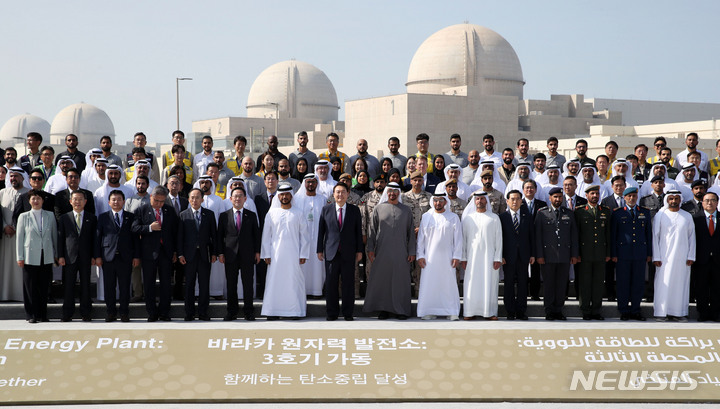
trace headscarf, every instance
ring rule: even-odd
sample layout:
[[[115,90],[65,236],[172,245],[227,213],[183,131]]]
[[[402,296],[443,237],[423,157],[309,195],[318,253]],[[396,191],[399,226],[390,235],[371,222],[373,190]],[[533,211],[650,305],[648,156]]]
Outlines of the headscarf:
[[[667,176],[667,169],[665,165],[660,162],[656,162],[651,168],[649,175],[649,181],[655,176],[654,171],[655,167],[661,167],[666,170],[665,174],[663,176],[665,181],[665,185],[664,192],[666,193],[672,190],[680,190],[679,187],[675,181]],[[652,193],[652,183],[643,183],[639,190],[638,196],[641,198],[648,195]]]
[[[295,195],[291,184],[285,182],[281,182],[278,186],[275,196],[274,196],[270,205],[270,209],[281,208],[281,204],[278,197],[280,193],[290,193],[292,196],[291,207],[296,207]]]
[[[611,170],[611,175],[605,183],[606,187],[611,188],[611,183],[608,185],[612,178],[616,176],[624,176],[626,180],[626,187],[639,187],[638,183],[634,179],[631,164],[626,160],[621,158],[615,160],[612,165]],[[623,163],[626,167],[626,172],[623,174],[621,174],[614,168],[618,165],[622,165]]]
[[[65,175],[61,172],[50,176],[47,181],[43,190],[54,195],[68,187]],[[68,161],[72,163],[71,168],[76,168],[76,164],[70,156],[66,155],[63,155],[59,157],[57,165],[58,169],[60,169],[60,163],[63,162]]]
[[[81,174],[80,187],[86,189],[91,178],[92,179],[96,179],[97,175],[95,167],[95,162],[91,158],[93,155],[102,157],[102,150],[98,148],[93,148],[86,153],[86,167]]]
[[[324,166],[328,166],[327,180],[323,181],[318,178],[318,193],[324,195],[327,199],[332,195],[332,191],[337,182],[331,173],[331,168],[330,163],[326,160],[321,160],[317,161],[314,167],[314,174],[318,175],[317,171],[319,167]]]
[[[149,181],[148,186],[148,192],[151,192],[154,187],[158,186],[158,183],[152,180],[152,167],[150,162],[145,159],[136,161],[133,166],[134,168],[133,177],[128,181],[124,184],[128,187],[136,194],[137,194],[136,182],[138,174],[138,166],[147,166],[149,170],[147,176]]]
[[[591,185],[596,185],[601,186],[601,196],[602,198],[602,193],[605,189],[603,183],[601,182],[595,166],[586,162],[581,168],[579,172],[579,178],[577,178],[577,182],[576,195],[585,198],[586,194],[585,192],[585,188]],[[586,169],[592,169],[593,173],[593,178],[591,182],[586,183],[584,180],[584,176],[583,171]]]
[[[309,173],[307,174],[306,174],[302,181],[300,186],[296,193],[294,193],[294,198],[299,199],[303,199],[307,197],[307,191],[305,185],[305,180],[311,179],[315,179],[319,187],[319,181],[317,177],[314,173]],[[316,189],[316,195],[318,194],[317,190],[317,186]]]
[[[669,211],[669,209],[668,200],[669,196],[673,196],[676,195],[681,197],[681,203],[683,200],[683,195],[681,191],[676,189],[671,189],[673,190],[666,191],[665,194],[663,201],[663,208],[659,209],[658,213],[665,211]]]
[[[440,188],[441,187],[436,187],[435,191],[431,198],[430,197],[431,203],[430,209],[425,213],[430,214],[435,213],[434,203],[432,203],[435,197],[441,197],[445,198],[446,202],[444,208],[446,213],[451,211],[450,203],[450,199],[445,190]]]
[[[442,181],[444,181],[448,179],[446,175],[445,169],[449,166],[445,161],[445,157],[442,155],[436,155],[433,159],[433,169],[432,174]],[[442,169],[437,169],[435,166],[434,162],[437,157],[438,159],[438,157],[442,158],[444,165]]]
[[[298,158],[296,163],[295,164],[294,169],[292,169],[291,177],[294,179],[299,180],[297,181],[302,182],[305,175],[311,171],[308,169],[309,165],[307,159],[303,157],[304,158]],[[297,164],[302,161],[304,161],[306,166],[306,171],[301,173],[297,169]]]
[[[686,163],[682,168],[679,173],[676,177],[675,180],[678,185],[688,186],[693,182],[687,183],[685,182],[684,177],[684,171],[686,170],[686,166],[689,170],[690,167],[695,168],[695,172],[694,174],[693,181],[698,180],[700,172],[695,165],[688,163]]]
[[[533,171],[533,167],[532,164],[525,162],[520,162],[516,167],[513,177],[506,187],[504,194],[506,194],[511,190],[517,190],[521,192],[523,191],[523,185],[526,180],[535,179],[535,175]],[[528,179],[524,180],[520,179],[519,172],[520,167],[526,167],[529,171],[528,175]]]
[[[504,192],[507,186],[501,178],[497,170],[497,166],[501,166],[496,162],[492,160],[484,160],[480,162],[478,171],[477,171],[473,180],[470,185],[470,189],[473,191],[477,191],[476,186],[482,189],[483,185],[482,182],[482,178],[483,166],[488,165],[493,165],[493,182],[492,187],[500,192]]]
[[[388,183],[383,192],[378,203],[378,204],[383,203],[388,201],[388,191],[394,189],[394,190],[398,190],[399,193],[398,198],[399,203],[402,203],[402,190],[399,184],[395,182],[390,182],[392,183]]]
[[[546,186],[552,183],[549,181],[548,171],[553,170],[558,170],[558,179],[557,183],[553,185],[562,187],[564,181],[564,177],[563,173],[557,165],[553,164],[546,167],[544,172],[541,174],[536,176],[535,179],[539,186]]]
[[[564,179],[566,177],[571,174],[569,172],[568,164],[572,162],[578,164],[578,171],[577,175],[572,175],[577,178],[582,176],[580,172],[581,168],[581,164],[579,160],[577,159],[574,159],[567,161],[563,164],[562,171],[562,175]]]
[[[474,192],[468,199],[468,202],[462,214],[461,220],[463,220],[469,215],[476,212],[476,207],[474,203],[474,196],[486,196],[487,200],[487,204],[488,208],[487,208],[486,212],[492,213],[491,203],[490,202],[490,198],[486,191],[479,190]]]
[[[333,179],[337,181],[344,172],[344,171],[342,167],[342,160],[338,157],[333,155],[330,159],[330,170],[329,174]],[[332,169],[334,163],[340,163],[340,170],[336,171]]]
[[[10,175],[11,173],[15,173],[20,174],[23,178],[23,182],[22,187],[29,189],[31,189],[31,187],[29,181],[29,175],[20,167],[16,165],[8,169],[8,172],[6,176],[6,180]],[[9,182],[6,186],[10,186]]]
[[[355,177],[355,184],[352,188],[352,190],[362,197],[365,194],[373,190],[374,189],[370,186],[371,180],[368,170],[362,170],[358,171]],[[361,173],[366,173],[368,181],[366,183],[362,184],[357,181],[357,176]]]
[[[462,170],[461,173],[456,179],[456,183],[458,187],[457,196],[461,199],[467,201],[473,190],[473,189],[462,181]],[[449,175],[449,171],[454,170],[461,170],[460,166],[454,163],[449,163],[443,170],[444,176],[444,180],[438,184],[436,188],[436,192],[440,191],[445,192],[446,182],[452,178]]]

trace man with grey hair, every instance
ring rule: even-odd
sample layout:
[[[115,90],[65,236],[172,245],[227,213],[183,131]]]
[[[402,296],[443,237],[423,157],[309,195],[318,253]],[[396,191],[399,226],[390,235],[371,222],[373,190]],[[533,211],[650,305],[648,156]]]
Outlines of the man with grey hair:
[[[162,186],[158,186],[153,189],[149,205],[144,205],[135,212],[135,219],[133,223],[133,232],[140,236],[141,259],[146,307],[148,314],[148,321],[153,322],[159,319],[163,321],[170,321],[170,315],[172,263],[177,260],[175,244],[177,239],[178,217],[173,207],[165,203],[168,195],[168,190]],[[156,280],[159,275],[159,304],[156,305]]]

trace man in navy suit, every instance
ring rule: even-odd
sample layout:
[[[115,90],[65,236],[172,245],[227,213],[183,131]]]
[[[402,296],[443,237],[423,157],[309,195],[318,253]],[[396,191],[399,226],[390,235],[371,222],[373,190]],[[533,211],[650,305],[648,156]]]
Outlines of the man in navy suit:
[[[437,184],[441,182],[438,177],[431,173],[427,173],[428,165],[427,157],[422,156],[418,156],[416,160],[417,161],[416,168],[417,171],[420,171],[424,179],[423,184],[423,189],[431,194],[435,192]],[[404,185],[409,191],[411,187],[411,178],[407,177],[405,180]]]
[[[91,266],[95,264],[95,256],[93,252],[95,248],[97,225],[97,219],[93,211],[85,210],[86,204],[95,201],[88,201],[85,193],[80,190],[74,190],[70,198],[71,211],[61,215],[58,221],[58,246],[59,264],[62,268],[64,290],[64,297],[62,321],[66,322],[71,321],[75,308],[74,288],[79,274],[80,282],[80,312],[83,321],[90,321],[92,304],[90,293],[90,282]]]
[[[325,260],[326,272],[326,300],[327,320],[332,321],[337,319],[339,314],[338,285],[338,279],[342,282],[342,313],[346,321],[352,321],[353,317],[355,293],[354,282],[355,265],[362,257],[363,246],[362,235],[362,219],[359,209],[354,205],[347,203],[349,192],[348,186],[339,182],[333,189],[333,196],[336,201],[323,207],[319,223],[317,247],[317,256],[319,260]]]
[[[528,265],[534,263],[534,228],[533,217],[529,212],[526,206],[522,206],[523,201],[521,192],[517,190],[512,190],[506,195],[508,210],[499,215],[502,227],[503,244],[504,300],[508,320],[527,320],[526,310],[527,306],[528,276]]]
[[[168,189],[169,193],[167,198],[168,204],[174,208],[177,216],[189,206],[188,199],[179,195],[184,183],[176,175],[172,175],[167,179],[166,186]],[[174,282],[173,293],[173,298],[176,300],[184,300],[184,266],[178,262],[174,262],[173,265],[173,278]],[[142,300],[142,297],[138,297],[138,301]]]
[[[109,192],[109,202],[110,210],[100,215],[98,219],[97,232],[95,243],[95,265],[103,268],[105,300],[107,309],[106,322],[116,321],[118,311],[123,322],[129,322],[129,307],[132,266],[136,266],[140,264],[139,244],[136,236],[132,231],[132,227],[135,216],[131,213],[123,211],[125,197],[122,190],[116,189]],[[116,305],[116,285],[119,289],[119,310]]]
[[[199,289],[198,316],[201,321],[211,321],[208,313],[209,301],[209,288],[211,264],[216,261],[217,247],[217,233],[214,215],[212,211],[201,207],[204,194],[201,189],[195,188],[190,191],[189,198],[190,207],[180,213],[180,221],[178,227],[177,253],[179,262],[185,266],[185,282],[188,283],[184,297],[185,309],[185,321],[193,321],[195,316],[194,285],[197,279]]]
[[[537,191],[537,184],[535,180],[529,179],[523,183],[523,200],[522,207],[526,208],[531,216],[533,223],[537,214],[538,210],[547,206],[547,202],[535,198]],[[532,263],[530,266],[530,272],[529,287],[528,291],[533,301],[540,301],[540,291],[542,282],[541,277],[540,265],[537,263]]]
[[[239,309],[237,287],[239,269],[243,288],[243,311],[245,319],[249,321],[255,321],[253,302],[253,284],[254,266],[260,262],[261,235],[256,214],[243,207],[247,198],[244,187],[237,187],[228,194],[234,207],[220,214],[218,228],[218,250],[220,263],[224,263],[227,283],[227,314],[223,320],[230,321],[237,319]]]
[[[696,240],[696,259],[691,268],[696,275],[695,286],[696,305],[698,312],[698,321],[711,321],[720,322],[720,273],[717,268],[720,264],[720,235],[718,231],[718,195],[713,192],[708,192],[703,196],[702,203],[703,211],[694,217]]]
[[[153,190],[149,205],[143,205],[136,211],[133,226],[133,232],[140,236],[141,255],[145,301],[149,323],[159,320],[170,321],[169,310],[170,311],[172,263],[177,260],[176,249],[178,217],[172,207],[165,203],[169,191],[163,186],[156,186]],[[159,304],[156,305],[156,279],[159,275]]]
[[[617,299],[618,309],[621,314],[621,319],[625,321],[631,319],[641,321],[647,320],[640,313],[640,303],[644,292],[645,268],[652,256],[652,231],[650,210],[637,206],[638,189],[634,187],[629,187],[624,190],[623,195],[625,206],[614,209],[611,220],[611,253],[612,261],[616,263],[617,287]]]

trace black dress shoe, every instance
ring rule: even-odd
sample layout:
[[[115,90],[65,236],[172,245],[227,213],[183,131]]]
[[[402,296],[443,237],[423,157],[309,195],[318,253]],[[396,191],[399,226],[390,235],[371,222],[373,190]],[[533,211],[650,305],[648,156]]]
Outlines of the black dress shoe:
[[[33,318],[30,319],[26,321],[29,323],[34,324],[40,322],[37,319]]]
[[[378,319],[381,320],[387,320],[389,317],[389,313],[385,311],[381,311],[378,315]]]
[[[555,319],[555,315],[550,313],[548,314],[546,314],[545,319],[549,321],[554,321]]]
[[[255,315],[251,313],[250,314],[246,314],[244,318],[247,321],[255,321]]]
[[[268,316],[267,319],[267,321],[275,321],[279,320],[279,316]]]
[[[91,317],[89,316],[83,316],[82,319],[83,322],[89,322],[91,321]]]
[[[223,319],[223,321],[233,321],[237,319],[237,315],[227,314]]]
[[[326,319],[326,321],[335,321],[339,318],[336,316],[327,316]]]
[[[646,318],[641,315],[641,313],[633,313],[630,318],[634,320],[641,321],[646,321]]]
[[[526,321],[528,320],[528,316],[524,313],[518,313],[517,315],[517,319]]]
[[[109,315],[105,317],[105,322],[113,322],[117,320],[117,319],[116,315]]]
[[[600,314],[594,314],[590,317],[594,320],[604,321],[604,317]]]
[[[186,315],[184,318],[184,321],[192,321],[194,320],[194,316],[190,315]]]
[[[583,320],[587,320],[588,321],[593,319],[592,316],[593,315],[587,314],[583,314]]]
[[[565,321],[568,319],[561,313],[557,313],[556,312],[555,317],[557,320]]]
[[[63,317],[61,320],[61,322],[71,322],[72,320],[72,318],[70,317]]]
[[[210,316],[206,315],[200,315],[199,318],[199,320],[204,321],[211,321],[211,320]]]
[[[532,296],[531,299],[533,301],[541,301],[540,297],[538,296]]]
[[[165,315],[161,316],[159,318],[160,321],[164,321],[166,322],[171,321],[171,318],[169,316]]]
[[[623,321],[627,321],[631,318],[631,314],[627,313],[622,313],[620,319]]]
[[[150,315],[147,319],[148,322],[154,322],[158,321],[158,316],[156,315]]]
[[[407,315],[399,314],[401,315],[397,315],[397,319],[400,320],[407,320],[408,318],[408,316]]]
[[[120,318],[121,322],[130,322],[130,319],[128,315],[126,314],[122,314]]]
[[[507,316],[507,320],[515,320],[516,318],[516,314],[514,313],[508,313]]]
[[[354,320],[353,316],[344,316],[344,320],[347,321],[354,321]]]

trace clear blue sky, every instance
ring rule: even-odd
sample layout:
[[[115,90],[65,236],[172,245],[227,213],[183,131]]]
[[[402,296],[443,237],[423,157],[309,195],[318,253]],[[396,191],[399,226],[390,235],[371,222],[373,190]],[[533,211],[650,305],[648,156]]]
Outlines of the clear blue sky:
[[[230,115],[244,117],[247,95],[256,76],[271,64],[292,58],[310,63],[324,71],[335,86],[341,107],[340,117],[344,118],[344,101],[404,92],[408,66],[417,47],[430,35],[447,26],[465,21],[494,29],[514,46],[521,62],[526,83],[525,98],[549,99],[550,94],[580,93],[592,97],[706,102],[720,102],[720,46],[717,29],[720,1],[449,1],[90,1],[4,1],[0,15],[0,56],[0,125],[17,114],[31,113],[52,122],[55,114],[67,105],[83,101],[105,110],[113,120],[118,141],[128,140],[135,131],[145,131],[151,142],[168,141],[175,124],[175,78],[186,76],[195,80],[181,83],[181,130],[190,131],[190,121]]]

